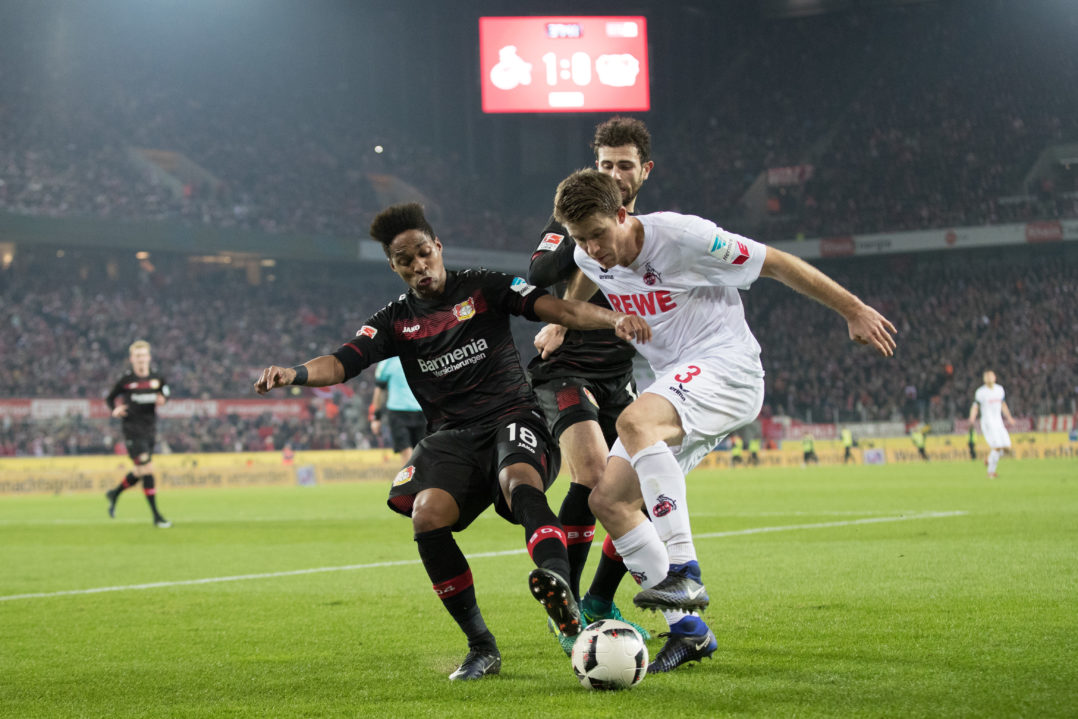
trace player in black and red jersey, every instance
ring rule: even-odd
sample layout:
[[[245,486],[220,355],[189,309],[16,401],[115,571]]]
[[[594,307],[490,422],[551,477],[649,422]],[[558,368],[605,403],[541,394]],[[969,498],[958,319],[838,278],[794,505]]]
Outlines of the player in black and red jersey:
[[[634,347],[608,330],[566,331],[563,327],[547,326],[537,335],[536,346],[542,352],[528,366],[533,386],[571,476],[571,483],[558,515],[566,531],[571,571],[570,584],[575,596],[579,597],[580,577],[590,551],[596,520],[588,505],[589,496],[603,474],[609,449],[617,438],[615,423],[622,410],[637,398],[633,372]],[[638,193],[653,168],[650,133],[642,121],[626,117],[613,117],[597,126],[592,145],[598,169],[616,179],[626,209],[632,214]],[[533,285],[563,289],[582,276],[574,260],[575,244],[564,227],[551,216],[531,259],[528,280]],[[626,569],[609,538],[605,540],[594,579],[580,606],[586,624],[606,618],[625,620],[612,600]],[[611,308],[603,293],[595,293],[589,301],[601,307]],[[650,636],[642,626],[633,623],[646,638]]]
[[[129,348],[130,371],[117,382],[105,398],[113,417],[122,418],[122,430],[128,454],[134,464],[133,470],[129,472],[117,487],[106,492],[109,516],[114,518],[116,502],[123,491],[141,481],[145,495],[152,512],[154,525],[159,528],[168,528],[172,524],[162,516],[157,508],[155,480],[153,473],[152,455],[155,442],[156,418],[156,408],[164,404],[169,396],[169,387],[163,376],[151,369],[151,345],[142,339],[131,344]]]
[[[380,360],[399,355],[410,386],[425,413],[431,433],[418,444],[409,461],[393,482],[388,502],[391,509],[411,517],[419,553],[439,598],[468,638],[469,653],[450,679],[476,679],[499,671],[502,658],[477,606],[470,568],[452,534],[464,529],[492,503],[503,518],[524,526],[528,551],[537,567],[529,576],[529,588],[564,634],[574,639],[581,629],[580,614],[567,581],[569,573],[565,533],[543,494],[557,474],[558,452],[543,420],[513,344],[508,317],[514,315],[581,328],[612,327],[622,338],[648,341],[651,330],[642,319],[583,303],[563,301],[510,275],[483,270],[446,271],[442,259],[442,245],[417,203],[387,207],[373,221],[370,234],[382,244],[391,266],[411,290],[370,317],[353,338],[336,351],[291,368],[267,367],[254,386],[259,394],[288,384],[326,386],[346,381]]]

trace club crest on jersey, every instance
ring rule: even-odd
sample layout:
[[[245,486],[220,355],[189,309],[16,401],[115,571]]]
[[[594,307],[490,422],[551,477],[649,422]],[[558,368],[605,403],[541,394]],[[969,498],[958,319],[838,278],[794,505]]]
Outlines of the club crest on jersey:
[[[373,339],[377,333],[377,329],[373,327],[368,325],[364,325],[357,331],[356,336],[364,336]]]
[[[547,251],[551,251],[557,248],[564,239],[564,235],[551,232],[544,235],[537,249],[537,252]]]
[[[155,390],[160,388],[160,381],[156,379],[152,379],[149,384],[150,388]]]
[[[583,391],[588,400],[597,408],[600,407],[598,403],[592,392],[586,387],[583,387]]]
[[[415,465],[409,465],[401,470],[394,479],[392,483],[392,487],[400,486],[412,480],[415,470]]]
[[[454,306],[453,313],[458,321],[464,321],[472,318],[475,314],[475,307],[473,298],[469,297],[467,300]]]
[[[527,283],[527,281],[520,277],[515,277],[512,281],[510,289],[522,296],[526,296],[533,291],[535,287]]]
[[[651,286],[662,281],[662,275],[654,268],[650,262],[646,262],[643,277],[644,284]]]

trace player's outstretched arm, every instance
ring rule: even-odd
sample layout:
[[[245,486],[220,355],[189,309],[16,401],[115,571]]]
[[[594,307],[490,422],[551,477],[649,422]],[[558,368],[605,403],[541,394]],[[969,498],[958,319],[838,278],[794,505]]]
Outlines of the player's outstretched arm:
[[[618,313],[587,302],[576,300],[562,300],[546,294],[535,301],[534,310],[537,316],[543,321],[581,330],[611,328],[622,339],[645,343],[651,339],[651,328],[644,319],[638,316]]]
[[[271,366],[264,369],[261,375],[254,385],[255,391],[260,394],[264,394],[275,388],[296,384],[297,367],[306,367],[307,379],[298,383],[308,386],[322,387],[342,383],[345,379],[345,371],[343,366],[337,358],[331,355],[324,355],[311,360],[304,364],[293,368],[286,368],[278,366]]]
[[[898,332],[891,322],[815,267],[795,256],[768,246],[760,276],[770,277],[815,300],[834,310],[847,320],[850,339],[862,344],[870,345],[884,357],[893,356],[896,345],[893,335]]]
[[[563,343],[566,330],[564,326],[556,324],[550,324],[543,327],[535,337],[533,342],[542,359],[546,359]],[[569,281],[564,294],[564,299],[589,300],[598,290],[597,285],[593,282],[579,269],[575,269]]]

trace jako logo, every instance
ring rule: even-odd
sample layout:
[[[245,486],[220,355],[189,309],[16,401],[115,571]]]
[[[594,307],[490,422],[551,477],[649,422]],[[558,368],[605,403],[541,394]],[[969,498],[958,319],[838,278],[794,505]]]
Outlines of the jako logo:
[[[676,510],[676,501],[664,495],[660,494],[655,505],[652,507],[652,516],[657,517],[663,517],[667,515],[672,511]]]
[[[414,333],[420,329],[420,325],[416,325],[403,327],[402,331],[404,333]]]
[[[457,349],[430,360],[418,359],[418,364],[421,371],[428,372],[434,372],[460,361],[478,354],[488,349],[488,342],[483,338],[479,338]]]

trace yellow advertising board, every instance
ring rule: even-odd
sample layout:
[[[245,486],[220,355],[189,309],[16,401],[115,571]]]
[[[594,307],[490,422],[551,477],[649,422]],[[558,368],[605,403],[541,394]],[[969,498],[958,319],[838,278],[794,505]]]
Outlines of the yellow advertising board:
[[[326,483],[347,481],[376,480],[391,481],[400,468],[398,456],[387,450],[326,450],[322,451],[298,451],[289,459],[276,452],[181,454],[155,455],[153,459],[155,480],[159,487],[170,489],[193,487],[235,487]],[[0,459],[0,497],[27,494],[79,492],[103,492],[119,483],[132,466],[127,456],[74,456],[66,457]]]

